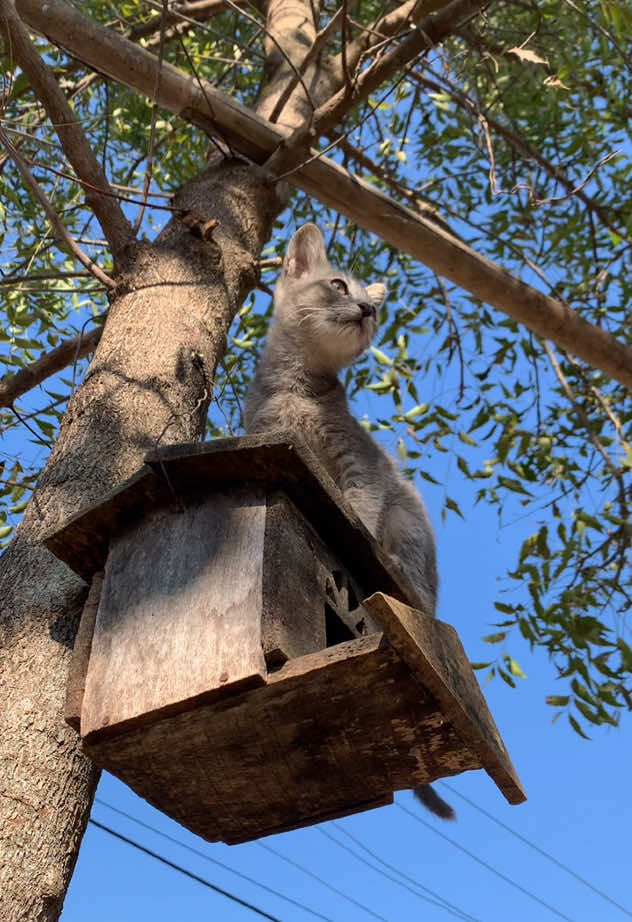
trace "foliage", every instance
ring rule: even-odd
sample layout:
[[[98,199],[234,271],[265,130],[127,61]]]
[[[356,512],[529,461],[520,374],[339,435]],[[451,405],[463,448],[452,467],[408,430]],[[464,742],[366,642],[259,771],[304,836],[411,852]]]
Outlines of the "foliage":
[[[499,523],[518,522],[525,535],[516,564],[504,579],[496,606],[496,632],[484,638],[499,654],[480,666],[512,685],[524,675],[511,650],[516,633],[547,651],[565,688],[547,700],[583,735],[588,724],[615,724],[622,708],[631,708],[632,653],[626,616],[631,594],[630,543],[631,401],[624,387],[546,346],[535,337],[313,200],[297,193],[262,257],[280,256],[292,228],[309,219],[326,229],[332,261],[350,265],[358,278],[386,277],[390,293],[378,343],[346,376],[347,389],[370,414],[364,424],[394,441],[406,470],[443,496],[443,515],[468,516],[468,505],[481,502],[497,508]],[[347,118],[341,143],[330,154],[412,208],[425,201],[468,243],[528,282],[563,299],[588,319],[630,344],[632,210],[630,206],[630,99],[632,63],[626,49],[632,14],[621,0],[492,3],[484,20],[466,25],[454,39],[417,61]],[[56,249],[51,231],[11,164],[0,161],[3,180],[0,231],[5,277],[19,277],[19,282],[2,286],[1,354],[9,369],[19,369],[108,309],[103,289]],[[152,126],[152,104],[129,90],[91,74],[42,39],[38,46],[67,90],[89,138],[124,198],[140,199]],[[109,257],[77,183],[69,178],[54,134],[18,70],[2,117],[42,186],[83,248],[106,269]],[[249,105],[255,99],[262,76],[262,35],[250,19],[229,11],[165,41],[164,58],[184,70],[195,69]],[[264,271],[261,291],[247,300],[234,325],[209,420],[210,436],[239,430],[239,408],[269,320],[271,274]],[[179,119],[157,112],[150,206],[141,229],[152,237],[167,220],[166,197],[200,169],[211,142],[199,130]],[[8,541],[44,459],[41,452],[15,449],[16,416],[1,410],[6,462],[0,478],[0,541]],[[17,403],[33,443],[52,442],[66,398],[85,368],[78,363]],[[155,15],[147,5],[132,0],[120,7],[118,28],[137,27]],[[354,20],[369,23],[379,14],[381,3],[356,3]],[[109,22],[111,4],[89,0],[82,11]],[[443,455],[452,461],[449,487],[437,481]],[[322,12],[323,25],[337,8],[330,1]],[[156,33],[143,41],[157,51]],[[139,207],[131,202],[126,211],[135,219]],[[6,57],[0,70],[12,72]]]

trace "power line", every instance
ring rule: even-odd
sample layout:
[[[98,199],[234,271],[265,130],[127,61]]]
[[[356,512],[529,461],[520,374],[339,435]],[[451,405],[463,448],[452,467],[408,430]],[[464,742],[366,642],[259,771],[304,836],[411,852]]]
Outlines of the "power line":
[[[480,920],[451,903],[439,894],[416,881],[414,879],[387,862],[367,847],[359,840],[337,823],[332,822],[336,829],[354,841],[362,849],[372,856],[378,864],[369,861],[351,847],[335,838],[332,834],[321,828],[317,831],[351,854],[357,859],[378,873],[422,899],[431,904],[448,912],[455,917],[468,922],[482,922]],[[401,880],[380,868],[380,863],[405,879]]]
[[[94,802],[106,808],[135,823],[145,829],[205,860],[235,875],[302,910],[326,922],[334,922],[331,918],[317,911],[261,882],[190,845],[170,835],[97,797],[95,797]]]
[[[261,848],[275,855],[282,860],[296,868],[318,882],[325,887],[361,909],[381,922],[389,922],[386,918],[375,912],[371,909],[337,888],[292,859],[263,842],[257,841],[255,844]]]
[[[282,922],[279,918],[268,913],[254,905],[221,888],[202,877],[193,873],[133,840],[105,825],[91,818],[89,823],[133,847],[193,880],[239,904],[271,922]]]
[[[617,902],[607,894],[560,861],[544,849],[534,843],[460,792],[444,782],[441,782],[442,786],[461,799],[519,840],[541,855],[549,860],[559,868],[564,871],[622,912],[632,918],[632,912]]]
[[[566,922],[574,922],[571,918],[563,913],[555,907],[550,905],[535,894],[504,874],[472,852],[467,849],[458,842],[445,834],[411,810],[405,807],[401,804],[397,802],[396,806],[401,810],[461,851],[495,875],[522,893],[541,905]]]

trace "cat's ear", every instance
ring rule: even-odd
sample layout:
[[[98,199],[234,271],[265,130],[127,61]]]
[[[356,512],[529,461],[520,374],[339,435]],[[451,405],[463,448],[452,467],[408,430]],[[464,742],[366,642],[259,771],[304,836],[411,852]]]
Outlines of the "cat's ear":
[[[328,261],[323,237],[318,227],[311,222],[299,228],[290,240],[283,264],[283,274],[284,278],[300,279],[328,268]]]
[[[385,297],[387,291],[386,286],[382,283],[374,283],[365,287],[365,289],[369,298],[376,308],[381,305]]]

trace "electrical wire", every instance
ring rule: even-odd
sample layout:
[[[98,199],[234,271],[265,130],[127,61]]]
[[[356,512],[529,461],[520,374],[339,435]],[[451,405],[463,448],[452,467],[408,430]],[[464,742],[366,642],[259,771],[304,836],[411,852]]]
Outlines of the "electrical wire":
[[[158,853],[151,850],[132,839],[95,820],[90,818],[89,823],[112,836],[126,843],[189,878],[222,895],[234,902],[248,909],[271,922],[283,922],[277,917],[272,915],[226,890],[221,888],[202,877],[171,861]]]
[[[96,796],[94,802],[118,814],[126,819],[176,845],[256,886],[298,908],[326,922],[335,922],[331,918],[255,879],[196,848],[174,837],[120,809]]]
[[[409,891],[419,898],[431,904],[448,912],[456,918],[469,922],[481,922],[481,920],[471,915],[450,902],[434,891],[419,883],[409,876],[381,858],[340,825],[334,822],[335,828],[350,838],[362,849],[374,858],[377,864],[369,861],[351,847],[340,841],[327,831],[319,827],[317,831],[343,849],[352,854],[355,858],[386,878]],[[380,868],[379,863],[389,868],[405,880],[401,880]]]
[[[617,902],[611,897],[542,848],[505,823],[460,792],[446,783],[441,781],[442,786],[446,788],[452,794],[458,797],[536,852],[550,861],[555,865],[625,914],[632,918],[632,912]]]
[[[389,922],[386,918],[375,912],[371,909],[337,888],[295,861],[267,844],[257,841],[255,844],[261,848],[273,854],[282,860],[301,871],[331,891],[342,897],[346,900],[375,918],[382,922]]]
[[[552,913],[567,922],[575,922],[571,918],[563,913],[555,907],[547,903],[535,894],[504,874],[456,841],[442,832],[413,811],[407,808],[398,802],[396,806],[421,824],[445,840],[495,875],[519,891],[544,907]]]

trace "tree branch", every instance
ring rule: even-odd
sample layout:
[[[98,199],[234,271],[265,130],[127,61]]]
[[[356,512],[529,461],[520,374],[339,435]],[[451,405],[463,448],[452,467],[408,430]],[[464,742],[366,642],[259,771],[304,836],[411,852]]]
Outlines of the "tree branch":
[[[459,107],[477,119],[483,119],[494,132],[505,140],[507,144],[527,158],[533,160],[552,178],[558,182],[566,189],[569,196],[574,194],[591,211],[598,217],[602,224],[626,240],[625,231],[620,227],[614,226],[605,208],[584,192],[581,186],[576,186],[565,174],[561,168],[552,163],[527,141],[496,120],[487,110],[483,109],[470,97],[461,92],[444,78],[438,83],[412,70],[409,77],[425,88],[434,92],[447,93]],[[544,204],[544,199],[536,204]]]
[[[303,160],[306,151],[318,138],[327,133],[354,107],[363,101],[383,83],[402,70],[423,51],[431,48],[453,32],[455,27],[480,11],[489,4],[490,0],[454,0],[437,13],[424,18],[414,30],[391,50],[376,58],[370,66],[365,69],[355,81],[351,94],[346,84],[326,102],[317,109],[308,127],[300,126],[269,160],[265,166],[274,175],[285,174]]]
[[[303,77],[311,64],[314,62],[330,36],[337,27],[344,10],[340,7],[324,28],[318,32],[313,43],[300,64],[297,68],[297,75],[293,75],[277,100],[269,116],[269,122],[277,122],[282,111],[298,84],[299,75]]]
[[[131,240],[131,228],[117,200],[99,193],[99,189],[111,191],[106,177],[89,144],[61,88],[33,45],[19,17],[11,0],[0,0],[0,33],[6,41],[6,47],[25,73],[34,92],[46,109],[48,116],[55,128],[66,156],[80,179],[89,184],[84,186],[87,202],[97,218],[111,247],[114,258],[118,257]],[[44,3],[41,10],[46,11],[47,7]]]
[[[124,35],[132,41],[137,42],[158,32],[162,28],[163,21],[165,27],[182,22],[182,16],[186,16],[190,20],[204,22],[226,11],[227,6],[224,0],[193,0],[195,2],[183,3],[172,6],[165,14],[160,14],[154,17],[147,22],[130,28]],[[238,4],[247,2],[245,0],[235,0]]]
[[[23,178],[26,185],[40,203],[54,230],[69,252],[97,278],[102,284],[112,290],[115,286],[115,282],[97,265],[89,257],[80,247],[72,237],[59,217],[55,209],[32,174],[25,160],[11,142],[3,128],[0,127],[0,143],[4,146]]]
[[[0,381],[0,407],[11,407],[15,401],[34,387],[40,384],[49,377],[94,351],[102,334],[103,326],[98,326],[86,333],[64,341],[58,346],[41,357],[12,376],[4,376]]]
[[[380,18],[371,29],[367,29],[364,34],[348,44],[345,50],[346,64],[349,72],[353,73],[360,62],[363,55],[383,42],[398,35],[408,23],[415,24],[424,18],[448,5],[449,0],[408,0],[393,11]],[[342,51],[332,59],[332,67],[336,75],[339,86],[343,86],[344,78],[343,56]]]
[[[423,217],[395,201],[324,156],[299,167],[290,177],[293,184],[425,265],[535,332],[587,362],[632,389],[632,349],[603,329],[586,321],[566,304],[531,287]],[[58,0],[46,0],[48,15],[42,15],[41,4],[33,0],[16,0],[30,26],[47,32],[48,36],[94,67],[151,98],[154,90],[157,58],[90,20]],[[197,125],[212,135],[227,136],[236,150],[256,163],[263,163],[288,135],[287,129],[270,123],[207,83],[205,90],[214,107],[211,117],[205,96],[188,75],[164,63],[158,104]]]

